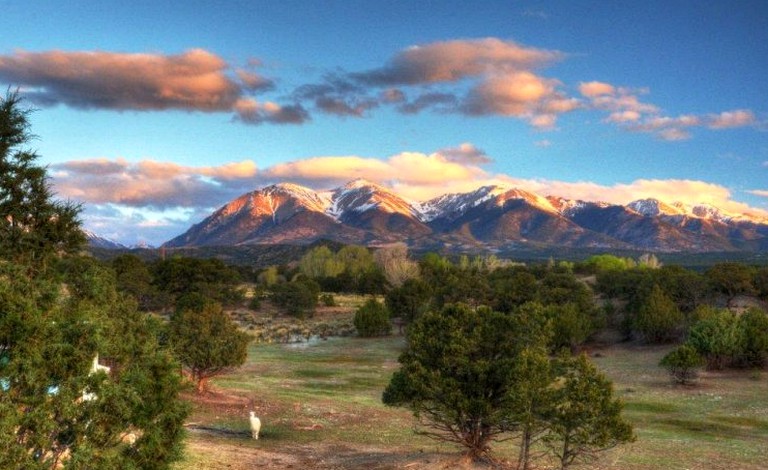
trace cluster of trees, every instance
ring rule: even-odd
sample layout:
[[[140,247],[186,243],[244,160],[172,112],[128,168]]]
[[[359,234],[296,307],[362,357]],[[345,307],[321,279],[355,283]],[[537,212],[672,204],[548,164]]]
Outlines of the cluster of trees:
[[[247,347],[252,337],[240,331],[223,308],[241,303],[244,298],[240,272],[217,259],[200,259],[175,256],[148,263],[131,254],[122,254],[111,260],[111,266],[115,273],[118,289],[136,299],[141,309],[147,311],[172,311],[169,322],[163,325],[161,336],[193,382],[198,393],[206,392],[208,380],[243,364],[247,355]]]
[[[78,217],[79,205],[54,199],[44,167],[37,164],[37,155],[24,147],[30,139],[28,116],[15,93],[0,99],[0,468],[125,468],[164,469],[180,457],[186,405],[177,398],[182,386],[174,354],[160,341],[162,324],[138,310],[135,300],[118,292],[114,271],[78,254],[85,239]],[[111,368],[109,375],[91,373],[92,360],[97,356]],[[137,438],[132,444],[129,434]]]
[[[465,447],[470,458],[477,460],[490,460],[492,442],[516,438],[519,445],[518,469],[532,468],[538,458],[548,455],[556,459],[562,470],[576,463],[590,461],[601,451],[634,439],[632,428],[621,416],[622,403],[614,397],[611,383],[583,356],[551,355],[553,332],[551,319],[541,304],[527,302],[507,312],[498,312],[486,307],[473,308],[464,304],[451,304],[426,313],[413,322],[408,330],[406,350],[400,355],[401,368],[395,372],[383,395],[384,404],[408,407],[424,426],[422,433],[436,439],[453,442]]]
[[[675,380],[684,384],[690,383],[697,377],[697,369],[704,366],[711,370],[722,369],[726,367],[755,368],[763,368],[768,360],[768,314],[758,308],[750,308],[739,316],[728,309],[718,309],[702,305],[694,312],[697,320],[691,327],[684,343],[664,357],[660,364],[667,369]]]
[[[591,267],[597,274],[597,290],[603,294],[626,302],[621,326],[627,338],[637,338],[649,343],[680,342],[679,346],[663,358],[660,365],[668,370],[675,381],[684,384],[692,384],[702,366],[712,370],[728,367],[763,368],[768,360],[768,314],[759,308],[752,307],[743,312],[735,311],[733,301],[738,295],[750,295],[768,301],[768,267],[759,267],[730,262],[717,263],[701,274],[675,265],[651,269],[646,266],[632,266],[624,264],[609,255],[603,255],[598,263],[593,263]]]
[[[132,254],[122,254],[111,260],[111,266],[116,272],[118,287],[121,291],[136,298],[141,309],[147,311],[160,311],[172,309],[180,298],[188,295],[197,294],[223,305],[233,305],[243,301],[244,294],[241,288],[242,278],[239,272],[218,259],[201,259],[175,256],[149,263]]]
[[[654,270],[643,267],[597,269],[596,274],[597,282],[596,289],[606,297],[626,302],[623,317],[620,321],[622,329],[627,338],[636,338],[651,343],[673,342],[684,339],[695,322],[700,319],[699,308],[703,306],[717,306],[720,302],[729,307],[738,295],[754,295],[768,300],[768,267],[755,267],[738,263],[726,262],[716,264],[703,273],[685,269],[679,266],[664,266]],[[610,258],[609,254],[602,258]]]

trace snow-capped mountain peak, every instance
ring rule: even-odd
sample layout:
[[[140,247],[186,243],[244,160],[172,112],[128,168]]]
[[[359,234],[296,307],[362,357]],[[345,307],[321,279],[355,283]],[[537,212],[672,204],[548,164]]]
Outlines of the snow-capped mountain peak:
[[[496,204],[500,206],[510,200],[523,200],[528,204],[537,208],[545,211],[559,214],[559,212],[548,199],[532,192],[517,188],[513,188],[504,192],[496,197]]]
[[[397,213],[412,217],[419,218],[420,214],[418,210],[413,204],[386,188],[382,186],[363,179],[356,179],[339,188],[329,192],[330,202],[325,212],[338,219],[350,212],[361,213],[375,208],[388,213]]]
[[[691,206],[680,203],[669,203],[651,198],[638,200],[626,205],[567,199],[553,195],[547,197],[519,188],[499,186],[484,186],[465,193],[447,194],[422,203],[411,202],[384,186],[362,179],[357,179],[339,187],[325,191],[316,191],[293,183],[281,183],[256,190],[231,201],[185,233],[168,242],[167,246],[266,243],[306,243],[323,237],[345,242],[373,244],[404,240],[413,245],[431,246],[442,243],[448,246],[481,244],[492,247],[531,242],[569,246],[609,247],[656,249],[661,251],[762,250],[768,249],[768,219],[755,214],[738,215],[707,204]]]
[[[442,216],[455,217],[459,216],[468,210],[495,198],[510,190],[509,188],[495,185],[483,186],[473,191],[465,193],[452,193],[443,195],[423,203],[419,205],[421,216],[423,221],[428,222]]]
[[[668,204],[654,198],[648,198],[634,201],[628,204],[627,207],[642,215],[653,217],[661,215],[685,215],[686,211],[682,208],[680,203]]]

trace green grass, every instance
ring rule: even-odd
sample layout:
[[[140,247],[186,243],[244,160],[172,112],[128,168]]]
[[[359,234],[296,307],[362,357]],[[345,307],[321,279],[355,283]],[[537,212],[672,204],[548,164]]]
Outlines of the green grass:
[[[214,388],[229,395],[241,396],[245,402],[236,406],[197,404],[190,420],[212,427],[247,432],[247,409],[255,408],[263,421],[263,440],[258,441],[258,449],[286,453],[294,445],[320,445],[375,446],[397,452],[439,451],[458,452],[456,448],[438,444],[413,433],[415,421],[407,410],[385,407],[381,402],[381,394],[398,365],[397,358],[404,344],[401,336],[380,339],[334,338],[306,346],[255,344],[251,346],[247,363],[236,371],[213,381]],[[625,416],[635,427],[637,442],[608,451],[590,468],[613,469],[765,469],[768,437],[768,376],[747,371],[705,372],[696,387],[676,386],[657,364],[670,347],[640,347],[619,345],[603,349],[593,361],[613,380],[616,393],[625,402]],[[210,468],[213,457],[198,449],[199,437],[191,436],[186,461],[175,469]],[[244,436],[218,440],[222,446],[255,446],[254,442]],[[496,449],[501,457],[514,458],[515,444],[499,444]],[[215,465],[221,465],[230,457],[220,456]]]

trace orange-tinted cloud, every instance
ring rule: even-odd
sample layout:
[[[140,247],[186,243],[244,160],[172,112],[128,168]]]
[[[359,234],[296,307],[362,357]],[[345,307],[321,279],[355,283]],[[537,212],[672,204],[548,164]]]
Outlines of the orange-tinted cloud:
[[[722,129],[749,126],[755,124],[757,120],[753,112],[749,110],[740,109],[740,110],[727,111],[716,115],[709,115],[709,127],[713,129]]]
[[[410,47],[400,52],[383,67],[366,72],[350,74],[355,80],[370,85],[385,86],[453,82],[469,77],[475,77],[517,71],[529,70],[561,59],[564,55],[560,52],[539,49],[523,46],[511,41],[505,41],[495,38],[472,40],[458,40],[438,42]]]
[[[579,85],[579,91],[583,96],[591,98],[603,95],[614,95],[616,90],[614,86],[607,83],[596,81],[590,82],[581,82]]]
[[[63,51],[33,52],[20,51],[10,55],[0,56],[0,78],[7,82],[21,85],[33,89],[26,94],[38,103],[47,104],[61,103],[78,108],[93,108],[151,110],[176,109],[207,111],[221,111],[230,109],[240,94],[240,87],[224,73],[228,66],[220,57],[201,49],[194,49],[177,55],[137,54],[125,54],[105,52],[67,52]]]
[[[237,100],[233,107],[236,114],[236,118],[240,121],[251,124],[271,123],[278,124],[300,124],[310,119],[309,113],[299,104],[284,106],[268,101],[263,103],[251,98],[244,98]]]
[[[0,80],[23,87],[25,96],[39,105],[62,104],[76,108],[153,111],[172,109],[209,112],[234,112],[238,121],[250,124],[274,123],[279,124],[301,124],[309,119],[309,113],[299,104],[281,105],[271,102],[258,102],[246,94],[268,91],[274,88],[274,81],[252,71],[243,69],[232,70],[231,66],[218,56],[202,49],[193,49],[177,55],[147,54],[131,54],[107,52],[67,52],[63,51],[33,52],[20,51],[10,55],[0,56]]]
[[[249,161],[235,162],[216,167],[188,167],[169,162],[148,160],[132,163],[124,159],[109,160],[102,158],[72,161],[51,166],[54,186],[58,195],[82,202],[96,204],[115,204],[125,206],[165,209],[176,207],[212,207],[229,198],[233,198],[250,188],[257,174],[256,163]]]
[[[686,140],[691,137],[690,129],[700,127],[706,127],[717,130],[755,125],[758,123],[755,114],[750,110],[743,109],[723,112],[716,114],[701,115],[687,114],[676,117],[664,116],[661,109],[655,105],[641,101],[638,95],[649,93],[644,89],[636,90],[616,86],[603,82],[580,82],[579,89],[580,93],[589,100],[589,104],[591,108],[608,112],[605,122],[616,124],[629,131],[650,133],[663,140],[672,141]]]
[[[278,164],[263,170],[260,174],[260,179],[267,182],[290,181],[315,187],[330,187],[357,178],[361,178],[385,184],[389,184],[396,181],[407,185],[425,185],[429,186],[449,184],[453,181],[470,180],[484,172],[474,165],[453,161],[439,153],[428,155],[422,153],[404,152],[385,159],[369,158],[354,156],[338,156],[318,157]]]
[[[469,142],[465,142],[456,147],[443,148],[435,152],[437,154],[447,161],[462,164],[473,164],[471,165],[486,164],[492,162],[492,160],[486,153]]]

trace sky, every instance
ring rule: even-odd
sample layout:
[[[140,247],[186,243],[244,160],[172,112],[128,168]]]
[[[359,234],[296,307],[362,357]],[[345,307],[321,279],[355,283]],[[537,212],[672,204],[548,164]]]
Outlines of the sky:
[[[122,243],[158,245],[178,235],[236,196],[271,184],[287,181],[325,190],[362,176],[416,201],[491,184],[519,187],[542,194],[622,204],[648,197],[688,204],[709,203],[729,212],[768,216],[768,2],[763,0],[555,1],[240,0],[167,2],[0,0],[0,85],[21,94],[31,113],[32,146],[48,169],[57,196],[82,203],[84,228]]]

